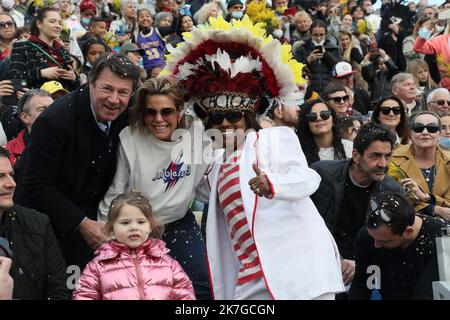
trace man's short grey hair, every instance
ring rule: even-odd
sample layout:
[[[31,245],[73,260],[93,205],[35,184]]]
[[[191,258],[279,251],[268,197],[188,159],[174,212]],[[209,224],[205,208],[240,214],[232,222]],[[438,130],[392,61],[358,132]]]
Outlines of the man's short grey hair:
[[[19,101],[18,104],[18,114],[20,115],[21,112],[29,113],[30,109],[29,105],[31,101],[34,96],[51,97],[50,93],[45,90],[41,89],[29,89]]]
[[[414,82],[414,77],[412,74],[408,73],[399,73],[395,75],[394,75],[391,80],[391,86],[392,90],[399,84],[405,81],[405,80],[412,79]]]
[[[122,16],[124,11],[126,5],[130,3],[134,3],[137,7],[137,1],[135,0],[122,0],[121,3],[120,9],[121,11]]]
[[[433,100],[434,102],[434,96],[437,94],[445,94],[450,95],[450,93],[448,89],[444,88],[437,88],[430,92],[427,97],[427,104],[432,102]]]

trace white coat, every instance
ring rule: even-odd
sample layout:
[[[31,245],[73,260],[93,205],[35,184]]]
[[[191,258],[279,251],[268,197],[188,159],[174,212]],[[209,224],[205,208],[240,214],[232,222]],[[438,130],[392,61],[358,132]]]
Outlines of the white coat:
[[[319,186],[321,178],[315,171],[309,168],[297,137],[288,127],[275,127],[253,132],[247,136],[241,156],[239,172],[241,191],[246,217],[255,242],[263,273],[264,281],[273,299],[312,299],[326,293],[336,293],[345,291],[341,275],[340,256],[334,240],[309,196],[315,192]],[[239,267],[239,263],[233,250],[217,195],[217,181],[221,164],[215,163],[209,170],[203,183],[197,189],[197,196],[204,199],[209,195],[209,207],[206,231],[207,258],[214,299],[233,299],[235,291]],[[248,181],[256,175],[252,167],[254,161],[266,175],[275,193],[273,199],[258,197],[251,191]]]

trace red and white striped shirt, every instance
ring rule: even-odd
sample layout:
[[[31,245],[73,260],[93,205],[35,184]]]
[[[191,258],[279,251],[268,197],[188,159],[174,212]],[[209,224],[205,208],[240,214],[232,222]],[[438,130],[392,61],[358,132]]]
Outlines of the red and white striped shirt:
[[[239,180],[239,162],[241,151],[239,149],[227,159],[227,163],[222,165],[219,172],[218,183],[218,196],[221,209],[225,215],[230,239],[241,266],[239,271],[237,284],[242,284],[258,278],[262,276],[262,272],[259,259],[254,241],[251,234],[249,225],[245,215]]]

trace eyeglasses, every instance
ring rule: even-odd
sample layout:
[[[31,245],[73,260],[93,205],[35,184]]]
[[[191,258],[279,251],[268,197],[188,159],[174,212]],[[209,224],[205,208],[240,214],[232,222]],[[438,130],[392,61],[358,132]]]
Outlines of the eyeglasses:
[[[0,22],[0,29],[10,28],[14,26],[14,22],[12,21],[7,21],[5,22]]]
[[[176,109],[170,108],[164,108],[160,110],[159,111],[152,108],[144,108],[143,113],[144,117],[148,117],[155,118],[159,113],[165,119],[170,117],[174,115],[177,111]]]
[[[213,125],[218,125],[222,124],[224,119],[231,123],[235,123],[239,121],[243,118],[243,113],[241,112],[232,112],[224,113],[218,112],[214,112],[209,115],[209,122]]]
[[[314,112],[312,112],[306,115],[307,122],[314,122],[318,121],[318,114]],[[323,110],[325,111],[321,111],[319,115],[322,120],[326,120],[330,118],[331,115],[331,111],[329,110]]]
[[[442,106],[446,104],[450,106],[450,100],[446,100],[442,99],[442,100],[431,101],[430,103],[436,103],[438,105]]]
[[[412,129],[415,133],[419,133],[423,132],[424,129],[427,129],[427,132],[430,133],[435,133],[439,131],[439,125],[436,123],[432,123],[425,125],[421,123],[415,123],[414,125],[413,123]]]
[[[336,97],[330,97],[329,101],[331,101],[331,100],[335,103],[340,103],[342,102],[347,103],[349,100],[349,95],[344,95],[346,96]]]
[[[392,111],[394,115],[400,115],[402,111],[402,110],[400,106],[396,106],[398,107],[380,107],[380,112],[384,115],[388,116],[391,112]]]

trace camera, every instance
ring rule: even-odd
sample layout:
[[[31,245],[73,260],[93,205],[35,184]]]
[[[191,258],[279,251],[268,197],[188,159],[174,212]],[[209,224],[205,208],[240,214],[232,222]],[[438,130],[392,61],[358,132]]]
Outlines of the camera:
[[[13,257],[13,253],[11,249],[8,241],[6,238],[0,237],[0,256],[5,257],[11,258]]]

